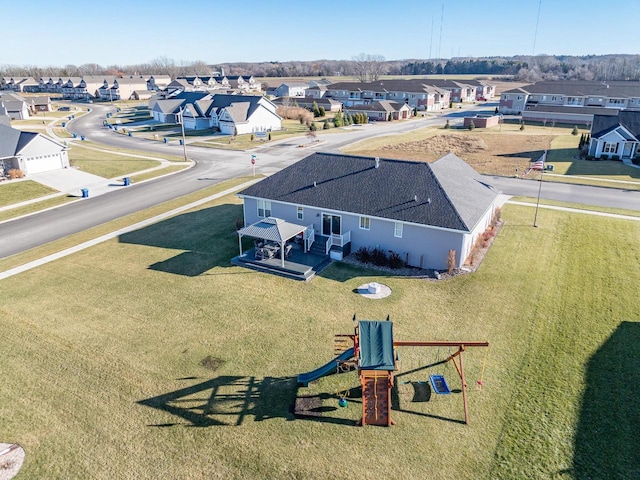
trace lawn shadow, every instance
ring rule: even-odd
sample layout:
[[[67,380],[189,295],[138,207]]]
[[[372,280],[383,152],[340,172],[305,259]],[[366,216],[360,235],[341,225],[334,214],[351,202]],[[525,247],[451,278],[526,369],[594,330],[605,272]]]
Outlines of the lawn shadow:
[[[198,276],[216,266],[231,266],[230,259],[237,254],[238,242],[235,227],[236,218],[242,217],[242,205],[224,204],[178,215],[149,226],[121,235],[118,241],[125,243],[150,246],[179,251],[176,255],[148,266],[149,269],[173,274],[189,276]]]
[[[165,422],[149,425],[151,427],[165,427],[179,425],[194,427],[229,426],[240,426],[249,416],[254,421],[261,421],[277,418],[285,418],[289,420],[293,418],[289,412],[289,405],[294,397],[297,388],[295,378],[283,378],[265,377],[261,381],[252,376],[221,376],[137,402],[139,404],[169,413],[181,419],[181,422]]]
[[[640,404],[637,400],[640,396],[640,322],[623,321],[588,361],[586,372],[586,386],[583,397],[574,443],[573,476],[576,480],[598,478],[640,478]]]
[[[627,175],[631,178],[640,178],[640,168],[631,167],[626,165],[620,161],[610,160],[581,160],[573,159],[564,161],[572,161],[572,162],[565,175],[584,176],[595,176],[622,175]]]
[[[534,150],[532,151],[525,151],[509,153],[498,154],[494,155],[497,157],[520,158],[524,158],[528,159],[532,162],[537,160],[544,154],[544,150]]]

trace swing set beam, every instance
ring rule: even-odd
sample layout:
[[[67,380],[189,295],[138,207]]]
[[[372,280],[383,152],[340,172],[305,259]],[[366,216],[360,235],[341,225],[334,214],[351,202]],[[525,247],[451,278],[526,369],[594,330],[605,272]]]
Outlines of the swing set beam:
[[[436,347],[440,346],[447,347],[488,347],[490,342],[464,341],[394,341],[394,346],[397,347],[409,346],[426,347]]]

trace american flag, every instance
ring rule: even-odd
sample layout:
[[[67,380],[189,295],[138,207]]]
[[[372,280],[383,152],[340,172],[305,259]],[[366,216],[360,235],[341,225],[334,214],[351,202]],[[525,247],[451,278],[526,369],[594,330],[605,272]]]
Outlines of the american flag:
[[[546,155],[546,150],[539,159],[535,162],[531,164],[530,164],[529,168],[527,168],[523,175],[523,176],[530,172],[532,170],[534,170],[543,171],[545,167]]]

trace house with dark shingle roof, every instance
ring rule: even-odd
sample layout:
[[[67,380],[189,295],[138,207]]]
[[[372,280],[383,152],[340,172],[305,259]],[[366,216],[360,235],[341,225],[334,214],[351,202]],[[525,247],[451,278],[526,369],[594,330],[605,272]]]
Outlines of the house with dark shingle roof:
[[[0,168],[6,172],[11,169],[19,169],[26,175],[69,167],[67,147],[46,136],[37,133],[25,132],[0,124]]]
[[[615,158],[623,160],[629,160],[640,154],[640,110],[620,110],[617,115],[594,115],[594,118],[591,130],[591,137],[589,145],[588,154],[596,158]]]
[[[432,80],[418,79],[386,79],[373,82],[340,82],[326,86],[326,92],[322,96],[342,102],[346,106],[372,103],[376,101],[385,100],[408,104],[412,108],[417,108],[418,110],[435,111],[448,107],[452,91],[433,84]],[[317,96],[323,91],[316,88],[310,88],[308,92],[310,96]]]
[[[394,102],[386,100],[381,100],[369,104],[355,105],[348,107],[344,107],[344,112],[348,114],[365,113],[370,121],[382,121],[406,119],[410,118],[412,110],[407,104],[403,103]]]
[[[330,238],[329,249],[356,251],[361,247],[376,248],[397,253],[410,265],[423,268],[446,269],[450,249],[455,251],[456,267],[461,267],[469,255],[476,240],[489,226],[497,208],[498,193],[471,167],[455,155],[449,154],[433,163],[428,163],[324,153],[315,153],[243,190],[239,195],[243,200],[245,225],[253,224],[264,218],[273,217],[306,227],[314,232],[315,241],[324,243]]]
[[[640,109],[640,81],[610,81],[606,82],[573,80],[571,81],[543,81],[506,91],[501,94],[499,112],[506,114],[522,114],[524,119],[538,120],[543,119],[567,122],[583,123],[578,116],[582,115],[590,123],[594,115],[624,109]]]
[[[264,96],[256,95],[244,95],[214,94],[201,98],[196,101],[185,104],[184,115],[184,125],[186,129],[199,129],[214,128],[225,134],[246,134],[261,131],[274,131],[282,129],[282,118],[276,113],[277,107]]]

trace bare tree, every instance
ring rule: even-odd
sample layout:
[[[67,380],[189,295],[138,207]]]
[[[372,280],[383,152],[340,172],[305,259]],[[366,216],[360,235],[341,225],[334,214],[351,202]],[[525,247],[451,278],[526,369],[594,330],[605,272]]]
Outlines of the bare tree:
[[[360,82],[373,81],[377,81],[382,73],[383,74],[386,69],[384,56],[380,55],[374,55],[362,53],[352,58],[354,66],[355,72]]]

